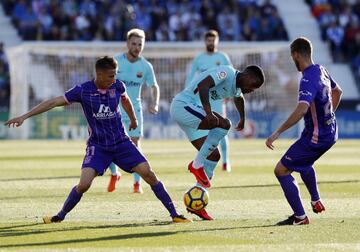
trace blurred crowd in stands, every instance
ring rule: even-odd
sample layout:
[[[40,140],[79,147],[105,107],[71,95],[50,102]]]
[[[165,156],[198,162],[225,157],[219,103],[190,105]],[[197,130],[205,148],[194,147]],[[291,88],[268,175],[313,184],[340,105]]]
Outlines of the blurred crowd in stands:
[[[18,29],[20,36],[25,40],[70,40],[91,41],[95,40],[116,41],[125,40],[126,31],[137,26],[146,32],[147,40],[154,41],[189,41],[202,40],[204,32],[209,29],[218,30],[222,41],[254,41],[287,40],[288,36],[276,7],[270,0],[144,0],[140,1],[128,0],[2,0],[3,6],[7,15],[11,16],[13,22]]]
[[[310,5],[313,16],[317,19],[321,32],[322,39],[328,41],[333,58],[335,62],[349,62],[353,68],[358,84],[360,81],[360,0],[307,0],[306,2]]]
[[[5,55],[4,49],[4,45],[1,41],[0,44],[0,112],[5,111],[7,111],[7,109],[9,105],[10,97],[10,83],[9,68],[6,56]]]

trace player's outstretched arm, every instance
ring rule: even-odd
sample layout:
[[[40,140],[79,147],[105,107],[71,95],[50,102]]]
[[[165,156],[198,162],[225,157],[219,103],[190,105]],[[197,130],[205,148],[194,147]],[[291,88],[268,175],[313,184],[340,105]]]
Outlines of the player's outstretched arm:
[[[299,102],[296,108],[284,123],[266,139],[266,146],[271,149],[274,149],[273,143],[280,135],[283,132],[290,128],[298,122],[306,113],[309,107],[309,105],[308,104],[303,102]]]
[[[59,106],[63,106],[67,104],[67,102],[63,96],[59,96],[42,102],[25,114],[21,116],[14,118],[11,119],[6,122],[5,121],[5,126],[12,127],[16,126],[17,127],[21,126],[25,120],[31,117],[42,113],[52,109],[53,108]]]
[[[241,97],[234,97],[234,103],[239,113],[240,117],[240,119],[235,129],[238,131],[240,131],[244,129],[245,121],[245,100],[243,96],[239,96]]]
[[[160,91],[158,84],[156,84],[151,87],[152,91],[152,101],[149,107],[149,113],[153,114],[157,114],[158,112],[159,107]]]
[[[128,115],[130,119],[129,131],[130,130],[135,129],[137,128],[138,124],[134,111],[132,103],[130,99],[126,93],[125,94],[121,96],[121,103],[123,108]]]

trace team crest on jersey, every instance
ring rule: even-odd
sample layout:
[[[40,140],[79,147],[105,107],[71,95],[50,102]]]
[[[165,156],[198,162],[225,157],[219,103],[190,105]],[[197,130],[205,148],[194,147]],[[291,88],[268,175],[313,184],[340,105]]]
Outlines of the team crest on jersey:
[[[219,80],[222,80],[226,78],[227,74],[225,71],[219,71],[221,72],[217,72],[216,74]]]
[[[114,89],[109,89],[109,94],[110,98],[115,98],[116,96],[116,90]]]
[[[143,74],[143,72],[137,72],[136,76],[139,78],[142,78]]]

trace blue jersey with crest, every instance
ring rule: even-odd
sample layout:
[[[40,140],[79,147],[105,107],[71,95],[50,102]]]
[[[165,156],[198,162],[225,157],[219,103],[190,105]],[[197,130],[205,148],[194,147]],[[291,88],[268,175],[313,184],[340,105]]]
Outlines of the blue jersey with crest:
[[[65,100],[69,103],[77,102],[81,104],[83,111],[88,123],[89,131],[89,135],[88,144],[93,144],[98,145],[108,150],[116,149],[117,144],[129,141],[129,139],[124,130],[121,119],[121,115],[118,109],[118,105],[122,96],[126,94],[126,89],[123,82],[117,80],[107,89],[98,89],[92,80],[76,86],[64,93]]]
[[[192,63],[192,67],[190,73],[187,78],[186,81],[186,86],[190,85],[191,81],[196,75],[209,69],[213,67],[214,67],[222,65],[231,65],[230,59],[229,59],[228,55],[222,52],[215,52],[210,54],[207,52],[203,52],[196,57]]]
[[[126,53],[124,53],[114,57],[118,64],[118,70],[116,78],[124,83],[126,87],[128,96],[129,96],[133,105],[135,112],[139,112],[142,108],[141,99],[141,88],[144,83],[149,87],[157,84],[154,71],[152,65],[144,57],[139,57],[137,61],[131,62],[126,58]],[[127,115],[123,110],[121,106],[120,106],[124,119],[128,117]]]
[[[191,81],[189,86],[183,90],[183,91],[176,95],[174,99],[179,100],[186,102],[201,104],[198,89],[198,84],[208,76],[211,76],[216,86],[209,88],[209,100],[220,100],[226,98],[234,97],[238,97],[242,95],[241,89],[236,87],[236,78],[238,71],[231,66],[227,65],[221,65],[223,66],[215,67],[211,68],[206,71],[201,73],[197,76]]]
[[[310,106],[304,117],[305,127],[302,133],[302,137],[306,139],[313,144],[335,141],[337,140],[337,126],[331,98],[331,90],[337,86],[337,84],[331,77],[328,72],[322,65],[315,64],[306,68],[303,72],[303,76],[300,83],[299,92],[299,102],[305,102]]]

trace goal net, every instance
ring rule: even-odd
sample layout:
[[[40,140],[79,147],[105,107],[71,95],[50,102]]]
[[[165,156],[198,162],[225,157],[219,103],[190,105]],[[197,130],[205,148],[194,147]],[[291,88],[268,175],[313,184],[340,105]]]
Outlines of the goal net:
[[[11,93],[10,116],[17,116],[23,114],[43,100],[61,95],[73,86],[94,78],[94,64],[97,58],[106,55],[113,56],[127,51],[125,43],[101,42],[39,42],[33,43],[29,42],[9,49],[7,53],[9,58],[11,82]],[[251,94],[245,95],[247,120],[244,131],[238,132],[233,130],[228,134],[231,138],[254,137],[266,137],[271,133],[296,105],[299,76],[291,60],[287,43],[272,42],[260,43],[229,43],[221,42],[220,49],[228,54],[235,68],[241,70],[250,64],[257,64],[264,69],[266,80],[265,85]],[[180,129],[171,119],[169,113],[170,104],[173,97],[184,88],[184,83],[192,61],[194,57],[204,50],[203,42],[179,43],[165,43],[147,42],[143,54],[153,65],[156,77],[160,87],[160,107],[158,115],[151,115],[146,111],[150,96],[150,90],[143,88],[142,92],[144,116],[144,137],[151,139],[177,139],[186,137]],[[31,138],[38,139],[44,138],[57,139],[83,139],[88,137],[87,123],[82,113],[81,105],[72,105],[54,109],[46,113],[28,119],[23,126],[9,131],[10,137],[21,139]],[[239,117],[231,101],[226,104],[227,114],[235,126]],[[286,132],[288,137],[296,137],[299,131],[295,128]]]

